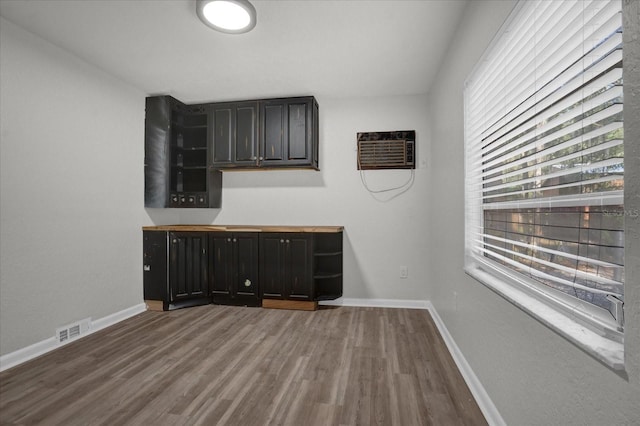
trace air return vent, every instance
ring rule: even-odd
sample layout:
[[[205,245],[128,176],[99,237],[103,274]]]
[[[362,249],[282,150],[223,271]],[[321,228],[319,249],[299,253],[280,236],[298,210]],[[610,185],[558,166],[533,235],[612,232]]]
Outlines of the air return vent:
[[[395,131],[391,132],[363,132],[357,134],[358,146],[358,170],[389,169],[415,169],[415,131]]]
[[[56,338],[59,343],[65,343],[68,341],[73,340],[85,334],[90,328],[91,322],[91,318],[87,318],[78,322],[70,324],[60,328],[56,329]]]

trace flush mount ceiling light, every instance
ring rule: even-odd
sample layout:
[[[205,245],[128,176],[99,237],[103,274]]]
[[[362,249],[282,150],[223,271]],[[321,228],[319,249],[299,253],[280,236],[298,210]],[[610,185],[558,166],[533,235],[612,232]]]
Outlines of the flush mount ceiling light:
[[[256,11],[252,4],[247,0],[196,0],[196,10],[199,17],[206,25],[214,29],[222,32],[236,34],[248,32],[256,25]]]

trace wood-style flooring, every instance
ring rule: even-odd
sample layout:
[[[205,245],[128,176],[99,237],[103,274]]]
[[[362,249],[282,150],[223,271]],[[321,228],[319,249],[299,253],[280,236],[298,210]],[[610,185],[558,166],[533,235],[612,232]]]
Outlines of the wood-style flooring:
[[[167,312],[146,312],[71,343],[41,357],[0,373],[0,425],[15,425],[251,425],[487,425],[485,420],[449,354],[427,310],[339,307],[310,312],[209,305]]]

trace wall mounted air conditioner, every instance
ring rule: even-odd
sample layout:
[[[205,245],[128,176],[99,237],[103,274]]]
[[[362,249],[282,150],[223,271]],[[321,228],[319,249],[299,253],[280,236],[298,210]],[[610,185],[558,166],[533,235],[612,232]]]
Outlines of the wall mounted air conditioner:
[[[410,131],[370,132],[361,132],[357,133],[357,141],[358,145],[357,156],[357,164],[358,170],[391,169],[415,169],[415,130]]]

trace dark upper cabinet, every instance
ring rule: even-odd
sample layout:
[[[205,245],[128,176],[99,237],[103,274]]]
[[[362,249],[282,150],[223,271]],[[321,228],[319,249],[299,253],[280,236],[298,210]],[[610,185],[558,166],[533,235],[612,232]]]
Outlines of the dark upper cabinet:
[[[241,233],[215,232],[210,235],[212,274],[210,290],[214,303],[234,304],[254,306],[260,306],[259,289],[258,254],[259,240],[257,233]]]
[[[221,170],[238,168],[243,169],[268,168],[318,168],[318,105],[314,97],[301,97],[213,104],[212,122],[213,126],[213,166]]]
[[[145,207],[158,208],[176,207],[189,208],[213,208],[221,206],[222,177],[220,172],[212,168],[208,161],[212,136],[211,131],[209,108],[205,105],[186,105],[169,96],[159,96],[146,98],[145,139]]]
[[[318,104],[314,97],[304,97],[187,105],[170,96],[155,96],[146,98],[145,125],[145,208],[221,208],[222,184],[221,170],[239,169],[300,168],[319,169],[318,155],[319,123]]]
[[[258,165],[258,101],[213,104],[212,120],[213,154],[213,166],[217,168],[242,167],[252,167]]]
[[[260,235],[260,261],[261,275],[262,297],[267,298],[297,300],[314,300],[314,288],[312,254],[312,235],[301,233],[265,233]]]
[[[318,168],[317,148],[318,142],[318,128],[317,124],[318,108],[317,103],[313,97],[266,100],[260,102],[261,119],[260,146],[260,166],[265,167],[309,167]]]

